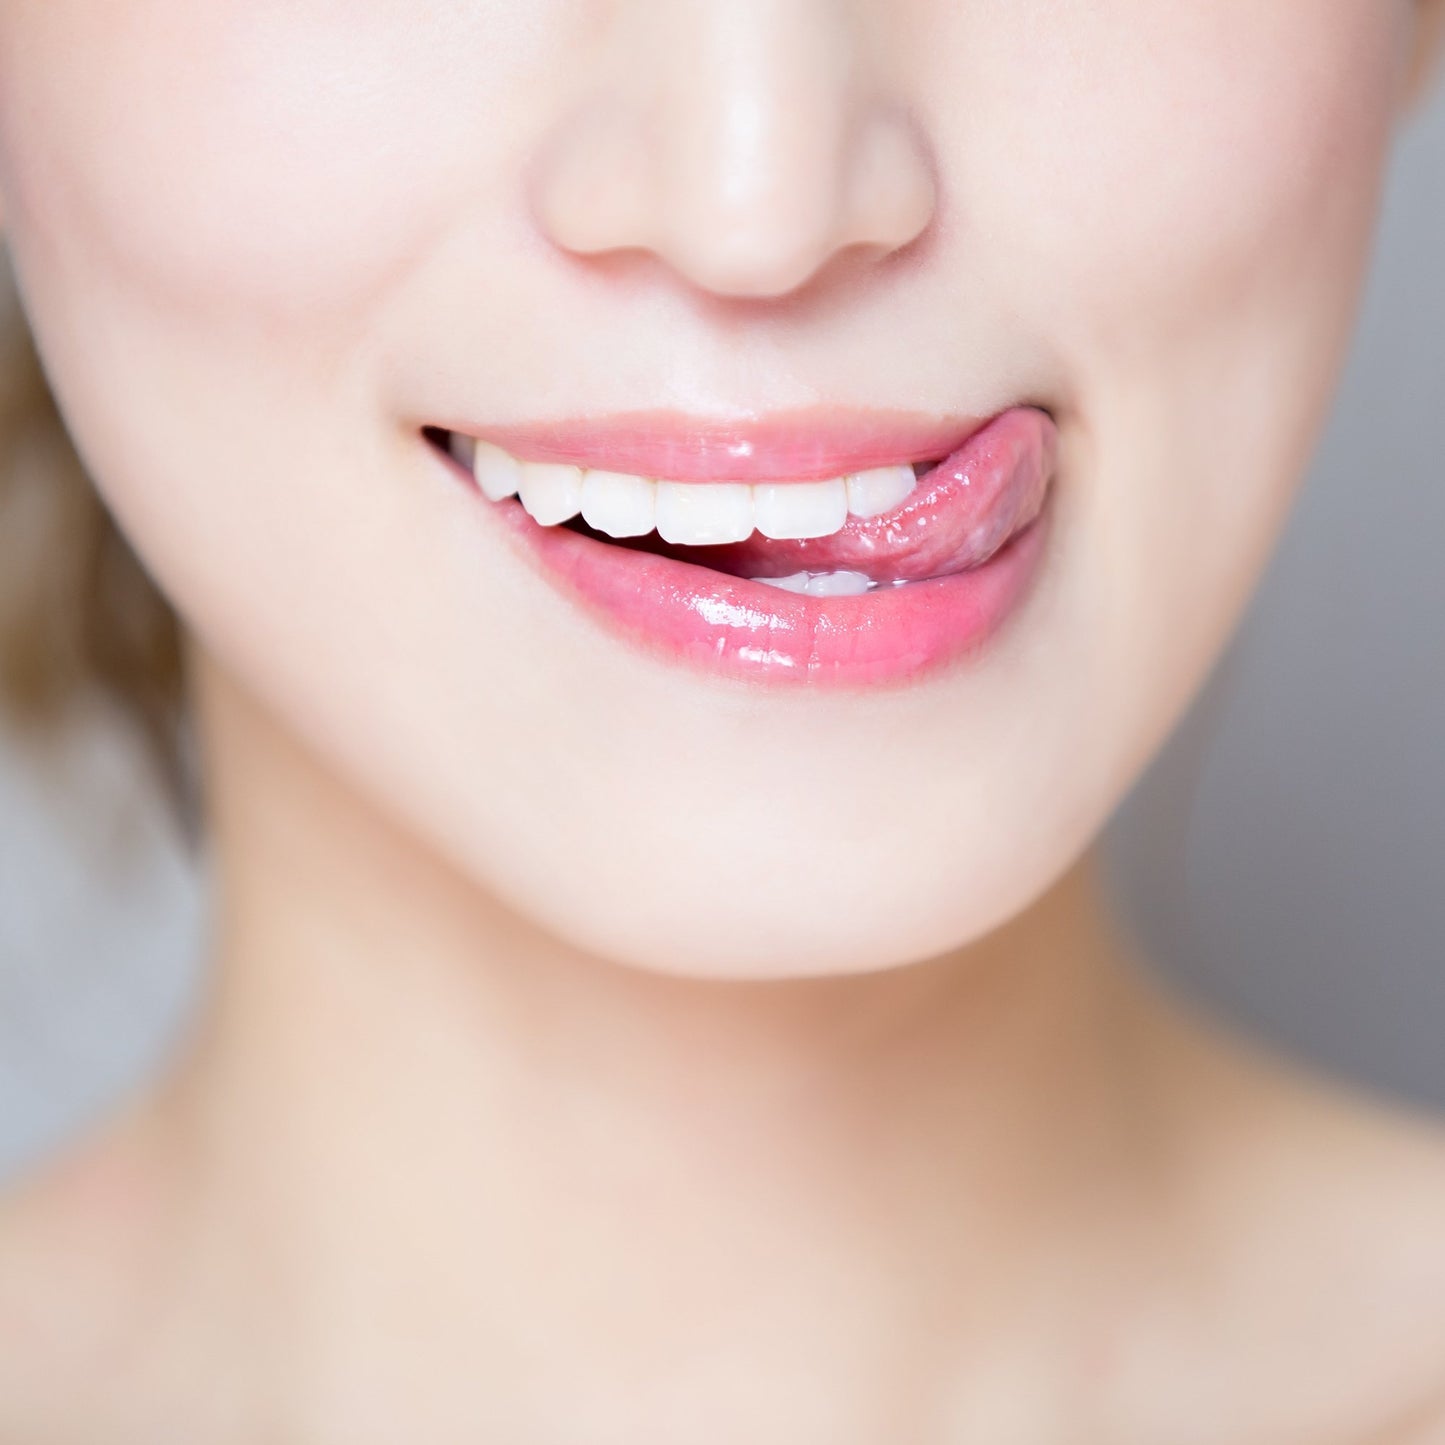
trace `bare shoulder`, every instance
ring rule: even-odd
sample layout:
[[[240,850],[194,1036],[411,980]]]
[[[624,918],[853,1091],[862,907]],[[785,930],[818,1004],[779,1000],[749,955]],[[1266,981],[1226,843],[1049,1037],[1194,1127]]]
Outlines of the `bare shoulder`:
[[[1199,1238],[1205,1241],[1207,1276],[1218,1285],[1207,1306],[1234,1342],[1227,1383],[1244,1397],[1301,1401],[1308,1419],[1282,1414],[1271,1421],[1275,1438],[1317,1439],[1332,1445],[1445,1445],[1445,1118],[1286,1059],[1222,1027],[1176,1014],[1159,1033],[1160,1077],[1168,1078],[1174,1119],[1188,1119]]]

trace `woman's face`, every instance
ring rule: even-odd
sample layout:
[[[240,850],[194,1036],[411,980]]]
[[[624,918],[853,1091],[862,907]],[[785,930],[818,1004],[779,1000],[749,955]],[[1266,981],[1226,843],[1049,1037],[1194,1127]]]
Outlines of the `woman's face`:
[[[1407,0],[438,0],[5,0],[0,6],[0,200],[24,299],[62,408],[106,501],[204,646],[285,724],[415,837],[540,926],[601,956],[666,971],[755,976],[864,970],[916,960],[971,941],[1034,900],[1085,848],[1185,707],[1240,615],[1312,451],[1347,340],[1419,13]],[[1058,427],[1044,547],[1029,583],[985,645],[922,673],[812,685],[684,661],[621,635],[534,566],[501,514],[422,435],[423,426],[493,429],[641,412],[742,423],[784,412],[825,429],[858,408],[983,419],[1022,403],[1046,409]]]

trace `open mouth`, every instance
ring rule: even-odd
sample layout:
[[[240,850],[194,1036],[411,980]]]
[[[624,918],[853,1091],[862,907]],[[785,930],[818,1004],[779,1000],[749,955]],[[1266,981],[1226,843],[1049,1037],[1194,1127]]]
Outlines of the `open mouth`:
[[[663,557],[785,590],[816,596],[851,596],[958,573],[981,565],[1038,514],[1049,479],[1044,468],[1021,465],[1020,438],[1003,436],[992,450],[877,468],[829,479],[762,483],[673,481],[563,463],[526,461],[481,438],[428,426],[426,440],[468,471],[491,503],[519,505],[539,526],[560,527],[606,545]]]
[[[505,428],[492,437],[429,425],[422,434],[453,471],[463,473],[547,578],[631,637],[671,657],[769,680],[873,682],[917,673],[982,641],[1012,608],[1042,554],[1038,536],[1054,470],[1057,435],[1052,418],[1040,408],[1019,405],[982,424],[948,454],[821,477],[816,455],[803,479],[735,481],[718,459],[662,447],[694,475],[676,479],[612,469],[604,444],[587,457],[572,437],[504,448]],[[613,463],[638,455],[621,445]],[[657,460],[656,440],[649,438],[647,460]]]

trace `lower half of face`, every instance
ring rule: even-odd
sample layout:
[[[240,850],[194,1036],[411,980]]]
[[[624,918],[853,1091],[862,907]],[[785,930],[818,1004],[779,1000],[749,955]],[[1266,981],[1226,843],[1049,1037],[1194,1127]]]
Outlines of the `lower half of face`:
[[[917,960],[974,940],[1036,899],[1088,843],[1188,703],[1231,631],[1275,540],[1326,410],[1356,304],[1411,19],[1407,0],[1100,0],[994,6],[891,0],[851,8],[483,1],[419,14],[407,0],[256,6],[252,0],[28,0],[0,13],[0,181],[22,293],[62,407],[107,502],[203,644],[268,708],[409,832],[545,930],[604,957],[666,971],[757,976],[856,971]],[[702,494],[693,417],[747,424],[784,412],[777,484]],[[972,420],[928,454],[912,432],[840,458],[836,473],[871,471],[888,496],[796,486],[865,408]],[[985,545],[908,571],[899,531],[908,520],[964,547],[1039,465],[1031,495]],[[489,496],[464,466],[477,444],[494,477],[519,463],[520,495]],[[649,452],[632,432],[581,424],[613,413],[661,418]],[[607,527],[645,495],[649,517],[609,541]],[[984,442],[1023,437],[1003,463]]]

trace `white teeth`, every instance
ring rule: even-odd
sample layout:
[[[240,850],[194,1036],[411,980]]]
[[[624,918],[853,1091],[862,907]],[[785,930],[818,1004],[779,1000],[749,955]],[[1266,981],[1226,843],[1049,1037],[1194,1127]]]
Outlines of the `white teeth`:
[[[707,545],[741,541],[750,536],[754,527],[753,488],[746,483],[685,483],[662,480],[657,483],[656,525],[659,535],[667,542],[688,545]]]
[[[535,520],[543,525],[555,525],[568,520],[579,513],[582,503],[582,472],[579,467],[564,464],[526,463],[521,465],[521,475],[518,491],[522,505]]]
[[[870,589],[871,579],[864,573],[842,570],[820,574],[810,574],[806,590],[809,595],[820,597],[828,597],[860,595]]]
[[[805,571],[782,577],[756,577],[748,580],[769,585],[784,590],[801,593],[806,592],[809,579],[809,574]]]
[[[846,485],[842,479],[802,483],[761,484],[754,486],[754,519],[757,530],[772,539],[803,539],[827,536],[839,531],[846,523],[848,512]]]
[[[657,486],[653,481],[632,475],[589,469],[583,476],[581,511],[584,521],[593,528],[615,538],[622,538],[645,535],[653,530],[655,524]]]
[[[447,443],[452,455],[473,470],[482,493],[495,503],[520,494],[522,505],[541,525],[557,525],[581,513],[589,526],[617,538],[641,536],[655,529],[665,541],[686,545],[711,545],[745,540],[754,530],[771,539],[804,539],[830,536],[843,528],[849,516],[873,517],[897,508],[917,483],[911,466],[882,467],[826,481],[747,484],[742,482],[684,483],[566,465],[522,462],[491,442],[452,432]]]
[[[874,469],[854,474],[846,478],[847,502],[849,514],[865,518],[876,516],[894,510],[909,496],[916,486],[917,480],[911,465],[900,465]]]
[[[804,571],[784,577],[760,577],[748,579],[786,590],[821,597],[862,595],[872,588],[871,579],[865,574],[847,570],[814,574]]]
[[[490,501],[500,501],[517,493],[521,478],[521,464],[507,452],[492,444],[479,440],[476,445],[474,464],[474,472],[480,488]]]

